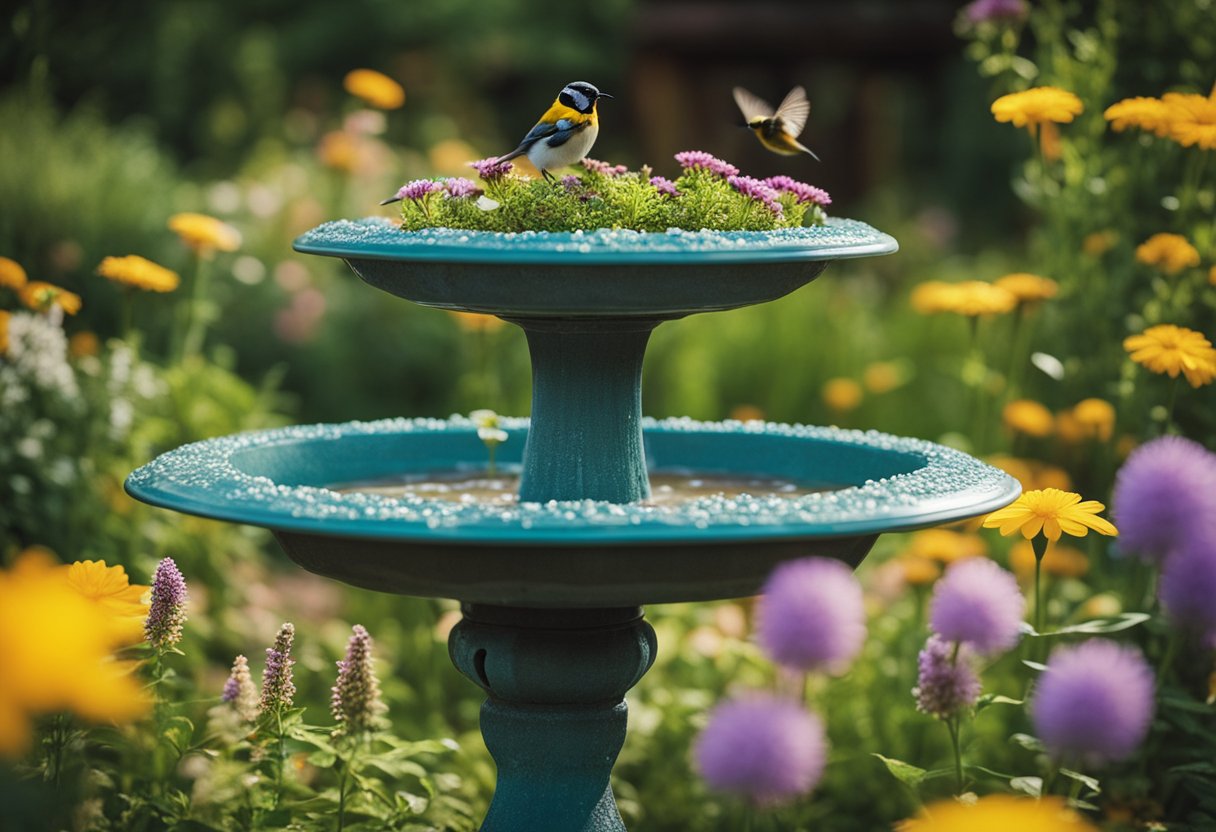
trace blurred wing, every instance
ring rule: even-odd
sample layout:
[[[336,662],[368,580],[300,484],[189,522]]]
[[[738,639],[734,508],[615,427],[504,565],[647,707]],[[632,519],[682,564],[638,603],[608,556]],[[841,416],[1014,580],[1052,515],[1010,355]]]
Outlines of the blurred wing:
[[[749,122],[756,117],[767,118],[773,116],[774,112],[771,105],[741,87],[735,86],[732,91],[734,99],[744,117],[745,121]]]
[[[775,114],[776,118],[780,119],[785,130],[793,137],[799,136],[804,130],[811,108],[805,89],[801,86],[797,86],[790,91],[779,106]]]

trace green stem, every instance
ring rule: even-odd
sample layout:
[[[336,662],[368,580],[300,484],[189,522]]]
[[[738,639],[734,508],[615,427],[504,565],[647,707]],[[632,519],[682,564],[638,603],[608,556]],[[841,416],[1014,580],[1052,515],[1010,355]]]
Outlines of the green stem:
[[[1163,435],[1165,435],[1178,432],[1174,429],[1173,419],[1177,398],[1177,393],[1180,380],[1180,376],[1176,376],[1171,380],[1166,408],[1167,411],[1162,430]]]
[[[277,748],[275,778],[274,808],[278,808],[281,802],[284,770],[285,744],[285,739],[282,726],[282,711],[280,707],[275,709]]]
[[[1035,558],[1034,599],[1035,608],[1034,615],[1034,628],[1037,633],[1043,634],[1043,609],[1041,587],[1041,574],[1042,562],[1048,549],[1050,541],[1042,535],[1036,535],[1031,542]]]
[[[337,828],[338,832],[343,832],[345,819],[344,817],[346,798],[346,789],[351,761],[344,761],[341,780],[340,779],[339,790],[338,821]]]
[[[203,345],[207,326],[207,289],[211,272],[209,259],[198,252],[195,259],[196,268],[187,310],[187,316],[182,343],[181,358],[185,360],[198,354]]]
[[[955,765],[956,783],[956,795],[962,795],[964,788],[964,779],[960,737],[961,732],[957,716],[944,720],[950,734]]]
[[[1164,682],[1172,666],[1178,651],[1179,643],[1179,636],[1176,628],[1171,627],[1166,649],[1157,668],[1157,675],[1158,679]]]

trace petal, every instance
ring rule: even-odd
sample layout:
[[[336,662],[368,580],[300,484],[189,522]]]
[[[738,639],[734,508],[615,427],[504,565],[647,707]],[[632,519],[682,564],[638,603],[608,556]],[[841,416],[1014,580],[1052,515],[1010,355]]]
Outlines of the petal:
[[[1033,516],[1023,524],[1021,528],[1022,535],[1028,540],[1036,536],[1040,531],[1044,524],[1043,518],[1039,516]]]
[[[1058,541],[1061,536],[1061,526],[1056,517],[1049,517],[1044,520],[1042,527],[1043,534],[1051,541]]]

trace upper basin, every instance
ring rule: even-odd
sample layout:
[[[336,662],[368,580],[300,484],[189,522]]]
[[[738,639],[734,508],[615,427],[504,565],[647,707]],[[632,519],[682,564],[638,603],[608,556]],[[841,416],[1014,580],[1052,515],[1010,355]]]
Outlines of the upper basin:
[[[678,507],[578,501],[490,506],[336,491],[327,486],[400,474],[485,465],[486,454],[471,421],[455,417],[304,426],[241,434],[191,444],[162,455],[127,478],[127,492],[145,502],[183,512],[271,528],[291,557],[306,568],[356,585],[403,594],[455,598],[467,602],[530,607],[612,607],[754,595],[770,570],[782,560],[813,554],[837,557],[856,566],[881,532],[908,530],[977,516],[1010,503],[1021,489],[1011,477],[962,453],[929,442],[870,432],[756,422],[701,423],[690,420],[644,420],[647,467],[768,476],[843,486],[840,490],[789,497],[704,497]],[[524,419],[506,419],[509,438],[498,450],[498,460],[507,465],[520,461],[529,423]]]
[[[343,258],[364,281],[385,291],[423,305],[516,318],[555,317],[640,317],[662,319],[745,306],[780,298],[816,278],[831,261],[892,253],[899,247],[893,238],[860,221],[832,218],[825,225],[763,232],[679,231],[648,233],[611,229],[583,232],[526,232],[506,234],[437,228],[405,233],[385,218],[329,222],[301,236],[293,243],[296,251]]]

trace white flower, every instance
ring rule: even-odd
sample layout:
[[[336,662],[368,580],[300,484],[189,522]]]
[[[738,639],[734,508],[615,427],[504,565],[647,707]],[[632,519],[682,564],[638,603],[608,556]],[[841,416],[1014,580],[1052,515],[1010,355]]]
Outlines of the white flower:
[[[478,436],[486,445],[496,445],[507,440],[508,436],[507,432],[501,429],[492,427],[478,427]]]
[[[479,409],[469,413],[469,419],[479,428],[493,428],[498,426],[499,422],[499,418],[495,411],[488,409]]]

